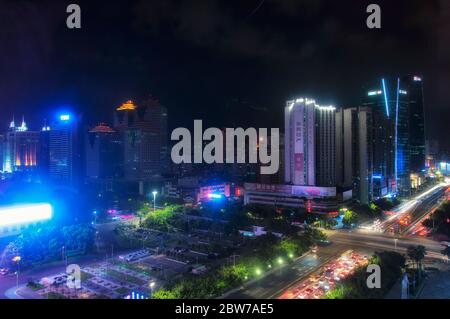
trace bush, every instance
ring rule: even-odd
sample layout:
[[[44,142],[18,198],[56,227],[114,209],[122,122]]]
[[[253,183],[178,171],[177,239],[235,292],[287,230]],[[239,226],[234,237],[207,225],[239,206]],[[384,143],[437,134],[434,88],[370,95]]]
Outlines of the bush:
[[[73,225],[60,228],[51,226],[39,228],[35,227],[26,230],[18,237],[7,245],[3,252],[3,260],[8,268],[14,268],[15,264],[12,260],[16,255],[21,257],[20,265],[22,269],[27,268],[40,263],[56,260],[61,258],[62,250],[63,246],[67,255],[72,252],[79,254],[84,254],[90,252],[93,248],[95,232],[93,228],[89,225],[83,224]]]

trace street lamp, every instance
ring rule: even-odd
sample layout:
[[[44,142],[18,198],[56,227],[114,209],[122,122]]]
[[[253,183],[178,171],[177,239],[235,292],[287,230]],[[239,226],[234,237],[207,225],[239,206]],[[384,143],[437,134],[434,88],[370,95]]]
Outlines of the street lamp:
[[[282,265],[283,264],[283,260],[280,256],[278,259],[279,260],[277,260],[279,265]]]
[[[16,263],[17,264],[16,279],[16,287],[18,290],[19,282],[19,276],[20,266],[21,256],[17,255],[18,256],[13,257],[12,261]]]
[[[152,193],[153,195],[153,199],[154,213],[156,209],[156,199],[157,191],[153,191]]]
[[[151,281],[149,285],[151,294],[151,299],[153,296],[153,289],[155,285],[155,282]]]

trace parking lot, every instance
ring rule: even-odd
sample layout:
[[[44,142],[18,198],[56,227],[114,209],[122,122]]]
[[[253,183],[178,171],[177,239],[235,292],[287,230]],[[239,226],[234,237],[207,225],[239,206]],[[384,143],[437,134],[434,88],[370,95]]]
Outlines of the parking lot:
[[[164,277],[186,271],[186,265],[178,262],[174,262],[162,255],[154,256],[138,251],[131,255],[139,257],[129,261],[125,261],[126,257],[113,259],[91,264],[81,268],[81,289],[71,289],[66,285],[68,276],[63,273],[45,277],[38,280],[34,286],[26,289],[31,289],[42,298],[54,298],[87,299],[97,298],[106,299],[118,299],[127,298],[130,294],[137,293],[146,296],[151,296],[152,292],[157,289],[165,283]]]

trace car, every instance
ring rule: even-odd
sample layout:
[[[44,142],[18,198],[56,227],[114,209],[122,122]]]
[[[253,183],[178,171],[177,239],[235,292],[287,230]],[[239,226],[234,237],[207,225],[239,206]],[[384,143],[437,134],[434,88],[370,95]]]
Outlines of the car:
[[[323,246],[327,246],[331,244],[331,241],[327,240],[318,240],[317,243],[318,245]]]
[[[7,275],[9,273],[9,269],[5,268],[0,268],[0,275],[3,276]]]

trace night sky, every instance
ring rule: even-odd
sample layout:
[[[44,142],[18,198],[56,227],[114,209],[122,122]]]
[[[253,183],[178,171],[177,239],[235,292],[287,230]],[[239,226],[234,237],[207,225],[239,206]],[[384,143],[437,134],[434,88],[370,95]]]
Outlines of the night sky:
[[[31,127],[37,128],[57,110],[68,107],[83,113],[86,124],[92,125],[99,121],[111,122],[113,109],[127,99],[140,100],[150,95],[157,97],[169,110],[169,127],[188,126],[194,118],[203,119],[208,126],[230,126],[283,127],[282,117],[285,101],[299,95],[315,97],[320,104],[333,104],[339,107],[359,105],[365,85],[383,76],[402,74],[421,74],[425,80],[425,97],[428,138],[440,139],[442,148],[450,149],[450,144],[447,140],[450,111],[450,0],[335,1],[315,0],[231,0],[179,1],[175,0],[97,1],[42,1],[0,0],[0,78],[1,124],[5,130],[13,114],[19,118],[24,114]],[[366,6],[375,2],[382,6],[382,30],[369,30],[366,26]],[[69,30],[66,26],[66,5],[78,2],[82,11],[82,30]]]

